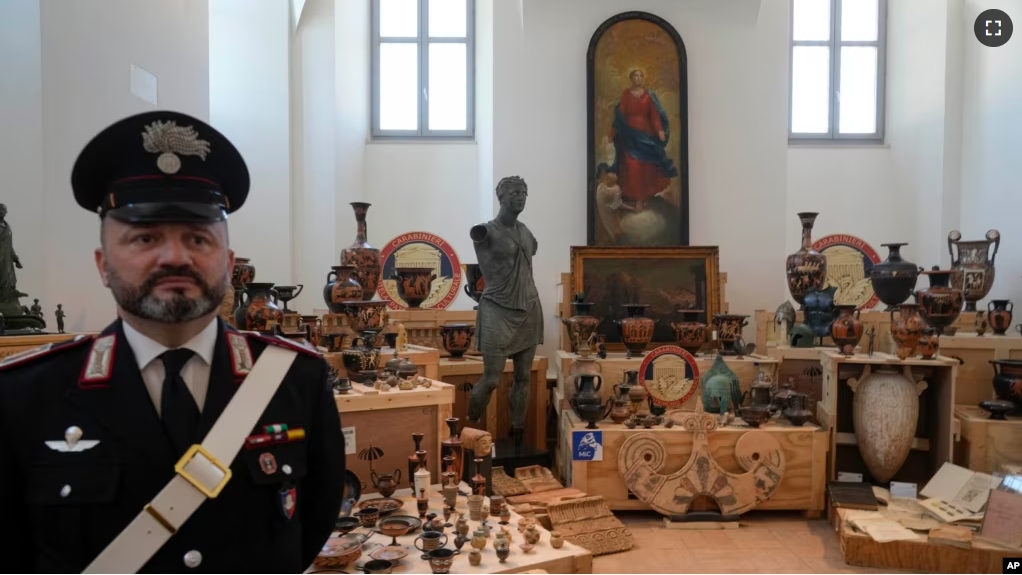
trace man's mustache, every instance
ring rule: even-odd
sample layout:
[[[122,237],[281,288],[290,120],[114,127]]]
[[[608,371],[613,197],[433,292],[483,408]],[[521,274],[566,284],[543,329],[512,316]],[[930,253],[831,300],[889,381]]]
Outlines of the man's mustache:
[[[203,291],[207,291],[208,286],[199,273],[188,266],[166,266],[155,272],[146,279],[142,286],[142,293],[149,294],[154,290],[158,282],[164,279],[174,277],[187,277],[194,280]]]

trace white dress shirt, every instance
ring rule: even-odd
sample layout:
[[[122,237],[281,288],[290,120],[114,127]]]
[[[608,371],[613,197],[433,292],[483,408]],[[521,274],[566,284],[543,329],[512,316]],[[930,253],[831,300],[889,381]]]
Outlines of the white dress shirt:
[[[214,317],[205,328],[181,347],[192,350],[195,354],[186,362],[181,371],[181,375],[201,413],[207,393],[210,371],[218,330],[218,321]],[[133,328],[127,322],[123,322],[125,337],[135,356],[148,393],[158,414],[161,414],[161,404],[162,390],[165,374],[165,366],[159,356],[170,348],[149,338]]]

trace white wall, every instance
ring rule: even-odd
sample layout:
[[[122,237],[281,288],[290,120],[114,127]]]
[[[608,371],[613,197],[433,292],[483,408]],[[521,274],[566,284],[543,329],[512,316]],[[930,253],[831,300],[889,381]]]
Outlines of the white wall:
[[[14,214],[17,246],[38,245],[35,261],[28,261],[20,278],[49,311],[60,301],[67,312],[67,330],[99,330],[115,318],[114,302],[99,280],[93,262],[93,250],[98,244],[98,222],[96,216],[81,209],[74,201],[69,182],[71,169],[80,150],[94,135],[113,122],[131,114],[152,110],[153,106],[130,93],[130,65],[137,65],[158,77],[158,107],[186,112],[206,121],[209,115],[208,16],[206,0],[139,2],[132,0],[39,0],[39,17],[42,90],[40,108],[29,105],[24,109],[26,126],[42,115],[42,185],[25,190],[40,197],[36,210]],[[6,54],[2,60],[23,58],[29,70],[33,69],[32,41],[23,41],[27,55]],[[30,147],[38,144],[40,137],[29,133]],[[23,89],[31,89],[34,71],[23,76],[30,83]],[[22,19],[30,28],[23,33],[31,37],[31,16]],[[26,161],[26,175],[34,170],[33,161]],[[34,176],[23,176],[28,186]],[[11,4],[4,2],[4,15]],[[5,113],[23,113],[20,109]]]
[[[57,303],[44,295],[45,274],[48,266],[44,259],[46,250],[44,230],[45,224],[43,186],[42,69],[39,0],[10,0],[0,3],[0,54],[4,55],[0,60],[0,128],[0,172],[5,180],[0,193],[0,203],[6,204],[9,210],[8,221],[12,227],[14,248],[25,266],[24,270],[18,270],[18,289],[40,299],[50,323],[54,322],[52,314]],[[31,305],[31,300],[22,299],[22,305]],[[72,202],[70,192],[66,196]]]
[[[836,233],[846,233],[865,239],[885,259],[887,252],[880,243],[909,242],[902,252],[906,258],[921,265],[947,264],[940,259],[944,223],[957,220],[957,202],[944,203],[945,124],[959,111],[955,103],[949,115],[946,91],[960,86],[952,68],[949,77],[947,41],[948,0],[893,0],[889,1],[886,88],[886,140],[883,146],[828,146],[798,145],[788,148],[788,204],[786,214],[787,253],[799,247],[800,230],[795,213],[802,211],[820,211],[814,231],[814,239]]]
[[[251,187],[244,207],[229,219],[231,242],[240,257],[252,257],[257,268],[257,279],[283,285],[292,283],[292,238],[290,152],[290,66],[291,8],[288,0],[209,0],[209,114],[211,124],[233,142],[244,157],[250,173]]]
[[[521,218],[537,237],[540,247],[533,268],[547,318],[544,354],[551,355],[558,342],[557,302],[559,274],[569,270],[569,245],[586,245],[586,52],[592,33],[609,17],[629,9],[649,11],[668,20],[680,33],[688,53],[691,245],[720,245],[720,265],[728,273],[727,298],[733,311],[751,314],[754,309],[775,307],[783,296],[784,229],[794,224],[786,215],[786,78],[787,52],[788,2],[784,0],[717,2],[571,0],[552,2],[527,0],[523,33],[516,2],[495,2],[494,81],[494,177],[521,174],[530,185],[529,203]],[[749,215],[738,218],[737,205]]]
[[[997,276],[989,298],[1022,298],[1019,278],[1022,273],[1022,237],[1015,222],[1022,211],[1022,190],[1019,183],[1020,151],[1022,147],[1022,108],[1017,97],[1022,91],[1022,37],[1017,28],[1010,42],[1001,47],[989,48],[980,44],[973,35],[973,23],[981,11],[991,7],[990,3],[977,0],[966,0],[961,22],[965,38],[963,91],[963,156],[961,182],[961,230],[964,239],[982,239],[988,229],[995,228],[1001,232],[1002,240],[996,262]],[[1022,0],[1000,0],[995,6],[1013,16],[1018,27],[1022,13]]]

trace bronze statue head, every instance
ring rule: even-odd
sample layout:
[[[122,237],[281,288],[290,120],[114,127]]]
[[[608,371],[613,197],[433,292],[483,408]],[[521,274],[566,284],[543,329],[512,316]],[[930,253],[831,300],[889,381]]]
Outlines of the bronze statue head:
[[[496,188],[496,194],[502,209],[510,212],[516,215],[521,213],[524,209],[528,193],[528,187],[524,179],[519,176],[509,176],[501,179]]]
[[[0,220],[4,220],[6,216],[8,211],[7,208],[5,204],[0,204]]]

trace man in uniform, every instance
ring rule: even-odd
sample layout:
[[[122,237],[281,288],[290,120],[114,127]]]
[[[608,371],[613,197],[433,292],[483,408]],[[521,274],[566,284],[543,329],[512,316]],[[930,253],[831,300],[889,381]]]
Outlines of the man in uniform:
[[[528,191],[527,185],[520,176],[502,178],[495,189],[501,207],[495,219],[472,227],[470,231],[485,287],[479,301],[476,326],[477,346],[483,357],[483,374],[473,390],[468,409],[469,419],[477,423],[483,416],[493,391],[498,385],[508,358],[512,359],[514,379],[510,393],[511,433],[516,449],[520,448],[524,435],[530,392],[532,364],[538,345],[543,343],[543,320],[541,306],[533,275],[532,260],[538,250],[538,242],[526,225],[518,220],[525,207]]]
[[[150,112],[118,121],[95,137],[79,155],[71,178],[77,203],[100,216],[101,246],[94,254],[99,274],[115,299],[119,318],[100,334],[40,348],[5,361],[0,368],[0,516],[10,528],[0,540],[0,555],[8,572],[301,572],[309,566],[331,533],[341,505],[344,470],[343,440],[332,391],[327,382],[328,366],[317,353],[280,339],[235,331],[216,316],[235,257],[228,245],[226,217],[244,204],[249,188],[248,170],[237,149],[222,135],[201,121],[175,112]]]

